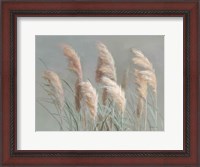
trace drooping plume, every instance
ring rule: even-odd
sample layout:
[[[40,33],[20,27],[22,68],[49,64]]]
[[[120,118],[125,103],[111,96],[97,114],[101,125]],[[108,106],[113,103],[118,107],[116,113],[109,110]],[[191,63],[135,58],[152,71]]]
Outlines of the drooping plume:
[[[140,75],[143,79],[147,81],[147,82],[152,88],[154,93],[157,94],[157,80],[156,76],[155,71],[153,68],[152,64],[150,62],[144,55],[142,52],[136,49],[132,49],[132,53],[133,52],[135,56],[132,60],[134,64],[140,67],[139,71]]]
[[[100,54],[99,55],[98,59],[98,63],[96,71],[96,80],[97,82],[101,82],[101,78],[103,77],[107,77],[112,80],[115,81],[116,81],[116,73],[115,64],[113,58],[111,54],[108,50],[106,46],[102,43],[98,43],[97,46],[98,49]]]
[[[64,92],[63,87],[61,81],[59,77],[55,72],[48,70],[49,71],[45,71],[44,74],[43,78],[47,80],[49,84],[51,89],[51,93],[53,93],[50,95],[54,96],[54,99],[60,110],[61,111],[63,110],[64,104]]]
[[[132,60],[135,65],[139,67],[138,68],[137,70],[136,68],[134,73],[137,86],[137,91],[139,96],[138,100],[137,115],[140,116],[141,116],[144,106],[144,101],[148,100],[147,99],[148,89],[148,85],[151,87],[156,97],[157,93],[157,81],[155,71],[150,61],[144,55],[142,52],[136,49],[132,49],[132,51],[135,56]]]
[[[139,70],[135,69],[134,76],[135,74],[135,82],[137,86],[137,89],[138,93],[140,96],[141,97],[145,100],[146,100],[147,96],[147,81],[145,77],[141,74]]]
[[[68,65],[71,70],[76,74],[80,82],[82,79],[82,69],[80,61],[80,59],[75,51],[72,47],[68,45],[64,45],[64,54],[68,59],[69,63]]]
[[[96,71],[96,82],[102,84],[102,77],[106,77],[110,79],[111,80],[116,81],[116,73],[115,64],[113,58],[111,54],[108,50],[106,46],[102,43],[98,43],[97,46],[97,47],[99,51],[98,63]],[[102,100],[104,105],[106,104],[107,96],[107,92],[105,87],[103,90],[102,96]]]
[[[95,119],[97,113],[98,97],[98,96],[95,89],[89,81],[85,82],[81,82],[80,84],[81,90],[81,94],[83,102],[84,105],[87,106],[87,107],[89,110],[92,118]]]
[[[80,93],[81,89],[79,85],[82,81],[82,69],[80,59],[75,51],[72,47],[68,45],[64,45],[64,54],[68,59],[69,63],[68,64],[69,68],[76,74],[77,78],[77,80],[75,84],[75,100],[76,110],[79,111],[80,111],[80,104],[81,98]]]
[[[149,61],[144,55],[142,52],[136,49],[132,49],[132,51],[135,56],[132,60],[134,64],[139,66],[140,67],[148,70],[153,71],[153,69],[152,65]]]
[[[147,95],[147,80],[143,78],[140,72],[138,71],[140,70],[135,69],[134,75],[135,77],[135,82],[137,86],[137,89],[136,89],[138,93],[139,97],[138,96],[137,111],[137,116],[140,117],[142,115],[144,107],[144,101],[146,101]]]
[[[140,71],[140,73],[142,76],[152,88],[154,93],[157,94],[157,79],[154,71],[150,71],[146,70],[144,71]]]
[[[126,100],[124,91],[122,90],[120,86],[117,85],[117,83],[106,77],[102,77],[102,81],[105,89],[109,97],[111,97],[111,98],[115,103],[120,111],[123,112],[125,111],[126,104]]]

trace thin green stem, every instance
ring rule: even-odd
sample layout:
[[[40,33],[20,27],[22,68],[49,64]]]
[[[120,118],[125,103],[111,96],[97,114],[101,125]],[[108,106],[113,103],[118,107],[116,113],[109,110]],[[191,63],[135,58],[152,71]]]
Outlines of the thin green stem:
[[[54,116],[54,113],[51,113],[41,102],[37,101],[50,115],[56,120],[59,125],[61,130],[63,129],[61,124],[59,120]]]
[[[86,130],[86,114],[85,110],[82,111],[83,117],[83,129]]]
[[[155,118],[156,130],[158,130],[157,123],[158,125],[158,110],[156,109],[157,107],[157,97],[155,95],[155,103],[156,117]]]
[[[121,129],[123,132],[123,112],[121,112]]]
[[[146,104],[145,117],[145,130],[146,132],[147,124],[147,119],[148,115],[147,106],[147,98],[146,100]]]

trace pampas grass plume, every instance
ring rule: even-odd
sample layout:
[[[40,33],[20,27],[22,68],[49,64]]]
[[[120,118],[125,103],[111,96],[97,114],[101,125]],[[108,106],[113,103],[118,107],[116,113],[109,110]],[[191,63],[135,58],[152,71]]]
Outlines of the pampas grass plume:
[[[114,81],[116,81],[116,73],[115,64],[111,54],[108,50],[106,46],[102,43],[98,43],[97,46],[98,49],[100,53],[99,55],[97,68],[96,71],[96,80],[97,82],[101,82],[101,79],[104,75],[105,76],[109,78]]]
[[[64,51],[64,55],[68,58],[69,64],[68,64],[70,69],[77,75],[77,80],[75,86],[75,102],[76,110],[79,111],[80,111],[80,105],[81,97],[80,93],[81,89],[79,85],[82,81],[82,69],[80,59],[75,51],[71,46],[67,45],[63,45]]]
[[[155,73],[155,70],[154,70],[152,65],[148,59],[144,55],[142,52],[136,49],[132,49],[132,51],[135,56],[132,60],[134,64],[140,67],[140,69],[135,69],[135,71],[134,73],[137,86],[137,90],[139,95],[137,107],[137,115],[140,117],[143,111],[144,105],[144,101],[146,101],[146,104],[147,105],[147,99],[148,90],[148,86],[149,84],[152,88],[154,93],[155,93],[155,97],[157,94],[157,81]],[[145,122],[145,130],[146,128],[147,115],[146,113],[146,115]],[[147,114],[147,112],[147,106],[146,105],[146,111]]]
[[[43,78],[47,80],[49,83],[51,87],[53,92],[52,92],[56,99],[55,99],[61,111],[63,109],[64,105],[64,92],[61,81],[59,77],[55,72],[48,70],[49,71],[45,71],[44,74]]]
[[[132,51],[135,56],[132,60],[134,64],[135,64],[141,67],[149,70],[153,70],[153,69],[152,65],[149,61],[144,55],[142,52],[136,49],[132,49]]]
[[[135,82],[137,86],[137,89],[138,93],[140,96],[141,97],[146,100],[147,96],[147,81],[142,75],[139,70],[135,69],[134,76],[135,74]]]
[[[155,74],[156,73],[148,70],[144,70],[146,71],[140,71],[140,73],[142,76],[148,83],[152,88],[154,93],[157,94],[157,79]]]
[[[106,87],[106,91],[108,94],[116,104],[118,108],[121,112],[124,112],[125,110],[126,104],[126,100],[124,91],[122,90],[120,86],[118,86],[115,82],[108,78],[104,77],[103,76],[102,81],[104,84],[105,89]]]
[[[95,89],[89,81],[85,82],[82,82],[80,83],[81,91],[82,100],[84,101],[84,105],[87,106],[90,111],[92,118],[95,119],[97,112],[98,96]]]
[[[68,45],[64,45],[64,55],[68,58],[69,62],[69,68],[77,75],[79,80],[81,81],[82,79],[82,69],[80,61],[80,59],[75,51],[72,47]]]

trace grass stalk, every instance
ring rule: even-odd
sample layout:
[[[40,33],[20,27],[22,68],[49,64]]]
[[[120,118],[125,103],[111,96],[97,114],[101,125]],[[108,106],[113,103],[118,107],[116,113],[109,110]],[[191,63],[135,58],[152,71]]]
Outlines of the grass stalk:
[[[137,131],[140,131],[140,118],[137,117]]]
[[[146,100],[146,104],[145,107],[146,105],[145,114],[145,130],[146,132],[147,124],[147,119],[148,115],[147,106],[147,98]]]
[[[54,115],[54,114],[49,111],[49,109],[46,109],[48,108],[44,106],[41,102],[37,101],[51,116],[55,119],[60,127],[60,130],[63,130],[62,124],[60,122]]]
[[[111,132],[113,129],[113,125],[114,113],[114,108],[113,106],[112,113],[111,126]]]
[[[85,110],[82,110],[83,118],[83,129],[86,130],[86,114]]]
[[[155,122],[156,130],[158,130],[157,123],[158,125],[158,110],[156,109],[157,107],[157,97],[155,97],[155,106],[154,106],[156,114],[155,115]]]

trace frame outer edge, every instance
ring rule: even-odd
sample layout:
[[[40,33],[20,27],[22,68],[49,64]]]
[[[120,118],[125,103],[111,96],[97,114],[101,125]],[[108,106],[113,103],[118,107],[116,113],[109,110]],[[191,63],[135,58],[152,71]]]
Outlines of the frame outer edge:
[[[4,132],[7,131],[6,133],[8,133],[11,135],[5,136],[3,136],[3,148],[4,152],[3,157],[3,163],[6,164],[10,164],[15,161],[13,160],[16,158],[11,158],[10,155],[16,156],[13,153],[13,141],[10,140],[10,142],[8,145],[8,139],[12,138],[12,136],[13,134],[10,134],[9,130],[10,130],[8,125],[8,128],[7,126],[9,123],[10,119],[7,115],[3,114],[3,121],[4,119],[3,125],[3,133],[5,134]],[[12,66],[6,57],[3,56],[2,60],[2,64],[3,63],[9,64],[9,66],[2,66],[2,80],[3,78],[2,85],[2,108],[5,113],[4,106],[7,105],[9,106],[10,102],[9,99],[3,97],[7,97],[8,96],[4,96],[8,93],[8,90],[5,88],[13,87],[12,83],[9,81],[12,81],[12,75],[9,75],[10,71],[12,71],[13,70],[11,66]],[[5,38],[10,35],[9,30],[6,29],[6,25],[10,25],[9,20],[3,19],[2,20],[2,31],[7,33],[2,33],[2,37]],[[8,39],[9,42],[3,44],[3,41],[2,44],[2,50],[3,54],[8,54],[9,52],[8,48],[6,46],[13,40],[11,36],[11,40]],[[192,17],[194,21],[198,19],[199,18],[194,16],[196,15],[193,13],[197,12],[197,7],[196,4],[194,8],[192,8],[191,19]],[[196,153],[195,151],[191,154],[195,156],[191,161],[191,163],[196,165],[198,158]],[[2,15],[2,18],[6,18],[9,13],[9,9],[7,8],[3,8],[3,13],[6,15]],[[198,27],[196,27],[192,33],[192,31],[190,32],[191,36],[191,38],[195,37],[195,33],[199,32],[197,30]],[[198,64],[196,60],[196,66],[192,69],[197,72]],[[194,84],[194,85],[197,89],[198,85],[198,79]],[[8,146],[12,147],[10,151],[12,152],[7,152],[6,150],[10,147]],[[192,47],[191,50],[196,47],[197,48],[197,43],[196,41],[196,46],[194,45],[190,47]],[[191,79],[195,79],[195,76],[191,76]],[[194,142],[196,143],[198,142],[196,137]],[[11,131],[12,132],[14,131],[10,125]],[[197,117],[195,121],[196,125],[197,125]],[[190,27],[192,27],[192,23],[191,22]],[[12,46],[11,46],[10,50],[11,51],[12,50]],[[12,121],[12,115],[10,115]],[[197,56],[197,49],[196,50],[196,54]],[[197,151],[199,150],[195,149],[193,149]],[[9,109],[12,110],[12,107]],[[196,133],[197,131],[197,127],[196,128]],[[12,92],[10,95],[12,96]],[[196,103],[197,104],[198,104],[197,100]],[[194,54],[195,56],[195,51]],[[197,58],[195,59],[198,60]],[[11,61],[12,63],[12,58]],[[12,103],[12,98],[11,101]],[[5,123],[7,122],[8,124]],[[6,155],[5,153],[6,151]]]

